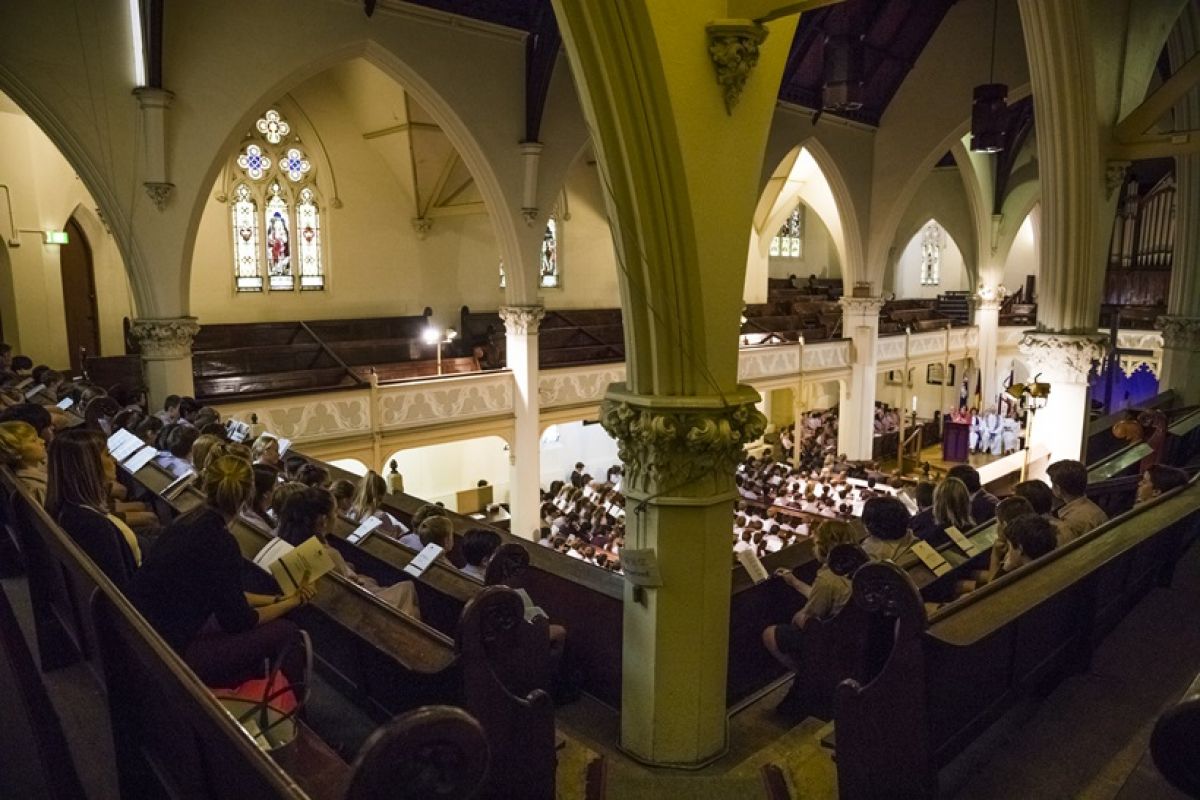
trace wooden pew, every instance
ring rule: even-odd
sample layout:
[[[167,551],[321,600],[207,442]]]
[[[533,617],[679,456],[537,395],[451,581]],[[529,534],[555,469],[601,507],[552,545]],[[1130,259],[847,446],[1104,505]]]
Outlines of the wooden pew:
[[[460,701],[462,671],[450,637],[402,613],[340,575],[327,574],[313,603],[293,611],[293,617],[312,637],[323,675],[344,693],[358,701],[380,719],[424,704]],[[153,462],[140,469],[133,479],[155,496],[160,516],[167,519],[204,503],[198,491],[189,487],[174,502],[163,501],[160,494],[173,479]],[[269,540],[269,536],[239,519],[229,526],[245,558],[252,558]]]
[[[1200,796],[1200,676],[1196,677],[1178,701],[1161,714],[1154,727],[1149,745],[1154,764],[1171,785],[1192,797]]]
[[[1189,484],[1112,521],[1014,574],[1010,574],[927,617],[922,599],[906,573],[890,561],[868,564],[855,573],[853,602],[892,630],[886,661],[865,681],[847,680],[838,686],[836,701],[839,789],[842,797],[853,799],[883,796],[934,797],[938,772],[1021,696],[1086,666],[1097,643],[1147,590],[1168,576],[1200,516],[1200,482]]]
[[[1124,414],[1123,410],[1090,421],[1087,430],[1087,443],[1085,449],[1085,463],[1093,464],[1127,446],[1125,441],[1116,439],[1111,432],[1112,427],[1121,420]],[[1168,412],[1177,402],[1178,398],[1171,389],[1159,394],[1149,401],[1138,406],[1139,410],[1160,409]]]

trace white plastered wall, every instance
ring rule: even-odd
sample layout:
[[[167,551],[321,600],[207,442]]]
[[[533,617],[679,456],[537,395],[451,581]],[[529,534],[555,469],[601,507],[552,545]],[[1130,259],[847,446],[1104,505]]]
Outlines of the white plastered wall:
[[[935,298],[943,292],[966,290],[970,288],[963,256],[954,238],[935,220],[929,220],[941,227],[941,240],[943,244],[940,256],[939,279],[937,284],[922,285],[921,278],[923,259],[923,243],[926,226],[922,227],[908,242],[896,263],[893,288],[898,298]]]

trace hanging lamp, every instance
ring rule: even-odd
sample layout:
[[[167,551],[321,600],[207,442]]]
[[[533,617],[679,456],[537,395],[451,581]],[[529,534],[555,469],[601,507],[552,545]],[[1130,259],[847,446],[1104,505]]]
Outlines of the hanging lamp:
[[[993,0],[993,16],[989,82],[975,87],[973,93],[971,136],[970,149],[975,152],[994,153],[1002,151],[1005,147],[1007,116],[1007,85],[994,82],[994,74],[999,0]]]

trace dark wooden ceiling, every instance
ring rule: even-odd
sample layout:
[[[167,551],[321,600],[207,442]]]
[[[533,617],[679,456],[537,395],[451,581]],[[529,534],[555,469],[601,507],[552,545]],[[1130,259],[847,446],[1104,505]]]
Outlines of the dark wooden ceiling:
[[[801,15],[778,95],[781,100],[816,109],[822,108],[822,91],[826,44],[830,37],[861,37],[864,47],[862,107],[854,111],[830,111],[836,115],[877,126],[887,107],[945,15],[956,0],[849,0]]]
[[[821,109],[826,44],[830,36],[861,38],[864,48],[862,107],[854,111],[833,111],[829,113],[877,126],[887,107],[948,10],[958,0],[847,0],[841,3],[803,14],[793,41],[779,92],[781,100],[816,109]],[[546,25],[545,18],[549,11],[549,0],[407,0],[413,4],[529,32],[535,32]]]

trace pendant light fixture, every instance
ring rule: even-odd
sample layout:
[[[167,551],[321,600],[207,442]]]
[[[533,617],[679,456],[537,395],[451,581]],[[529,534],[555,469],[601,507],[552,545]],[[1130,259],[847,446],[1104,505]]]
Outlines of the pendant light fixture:
[[[993,0],[993,16],[991,53],[988,83],[976,86],[973,93],[971,137],[970,149],[975,152],[994,153],[1002,151],[1005,147],[1007,115],[1007,85],[994,82],[994,74],[999,0]]]
[[[862,109],[865,53],[865,45],[863,40],[864,14],[860,0],[851,0],[833,11],[836,15],[840,11],[842,31],[828,34],[824,46],[822,93],[822,110],[844,112]]]

